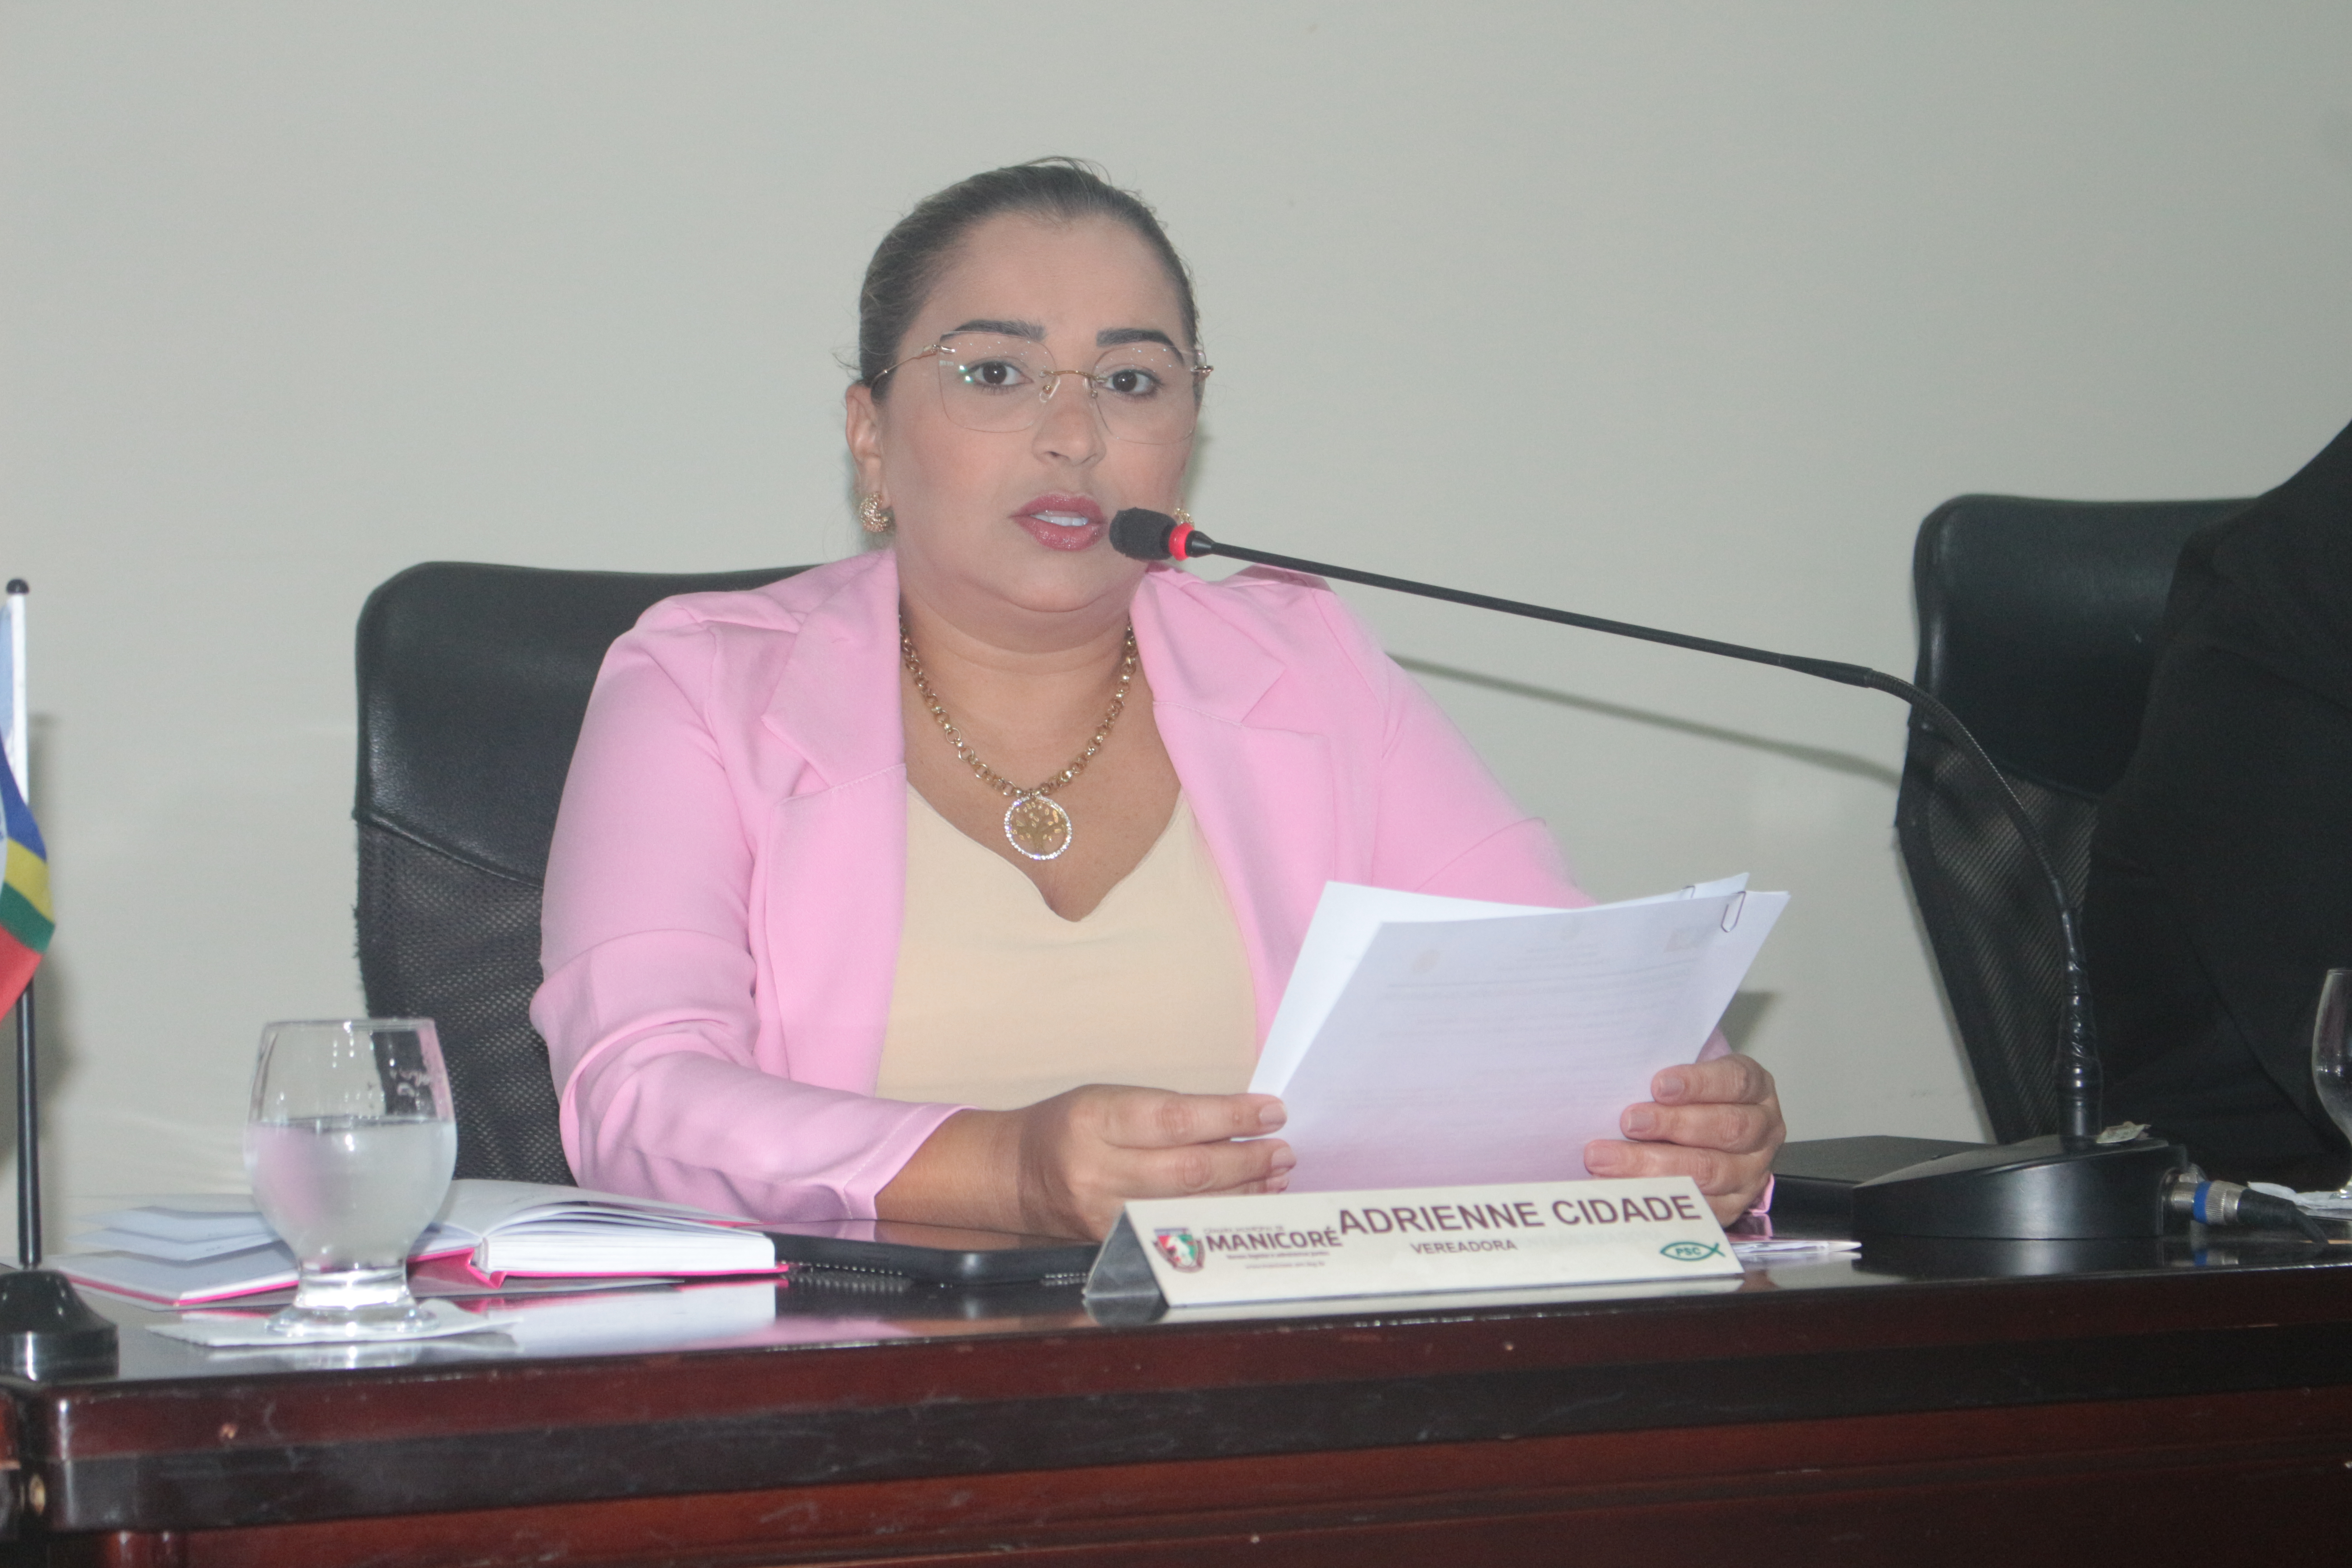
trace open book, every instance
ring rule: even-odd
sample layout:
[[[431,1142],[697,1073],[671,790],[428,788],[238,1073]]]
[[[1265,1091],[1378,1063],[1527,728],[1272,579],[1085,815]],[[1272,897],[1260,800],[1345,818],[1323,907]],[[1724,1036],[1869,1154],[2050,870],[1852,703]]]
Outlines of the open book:
[[[752,1221],[678,1205],[540,1184],[465,1179],[455,1181],[439,1216],[411,1250],[411,1259],[457,1258],[487,1286],[512,1275],[562,1278],[720,1276],[779,1271],[774,1247]],[[246,1195],[167,1197],[92,1215],[74,1239],[75,1252],[49,1258],[49,1266],[84,1284],[154,1304],[182,1307],[286,1288],[296,1282],[297,1263]]]
[[[1748,892],[1744,875],[1652,898],[1572,910],[1556,910],[1327,883],[1249,1088],[1283,1097],[1289,1118],[1280,1134],[1298,1156],[1288,1190],[1301,1192],[1588,1179],[1580,1153],[1591,1139],[1617,1137],[1622,1109],[1646,1099],[1655,1071],[1696,1058],[1789,898],[1786,893]]]

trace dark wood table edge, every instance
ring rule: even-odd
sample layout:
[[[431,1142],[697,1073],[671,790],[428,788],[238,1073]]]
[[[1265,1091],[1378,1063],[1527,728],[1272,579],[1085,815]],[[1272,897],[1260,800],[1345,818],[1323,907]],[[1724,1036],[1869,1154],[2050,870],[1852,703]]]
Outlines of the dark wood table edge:
[[[469,1369],[189,1379],[120,1388],[8,1386],[25,1478],[42,1480],[45,1531],[281,1525],[438,1507],[531,1506],[1072,1468],[1744,1424],[2272,1390],[2352,1384],[2352,1270],[2305,1268],[1841,1289],[1549,1310],[1386,1317],[1369,1311],[1304,1320],[949,1338],[844,1350],[719,1351]],[[500,1382],[520,1413],[451,1432],[452,1397]],[[135,1403],[163,1411],[160,1436],[103,1418]],[[1024,1393],[1050,1347],[1066,1387]],[[378,1413],[404,1434],[360,1439],[352,1426]],[[1196,1353],[1206,1345],[1241,1352],[1212,1368]],[[333,1429],[300,1430],[323,1412],[340,1415]],[[626,1464],[597,1458],[625,1436]],[[1638,1400],[1621,1386],[1631,1376],[1650,1380]],[[2002,1310],[1971,1325],[1970,1305]]]
[[[1715,1562],[2084,1563],[2154,1551],[2279,1565],[2338,1561],[2340,1538],[2307,1510],[2314,1497],[2352,1504],[2352,1388],[2048,1406],[2027,1413],[1987,1410],[1304,1454],[1275,1458],[1180,1461],[943,1480],[879,1482],[210,1530],[110,1532],[76,1539],[65,1557],[0,1552],[0,1563],[102,1563],[112,1568],[291,1568],[360,1563],[373,1568],[519,1568],[552,1562],[700,1568],[814,1563],[1127,1564],[1225,1561],[1365,1568],[1395,1562],[1559,1562],[1568,1541],[1580,1565]]]

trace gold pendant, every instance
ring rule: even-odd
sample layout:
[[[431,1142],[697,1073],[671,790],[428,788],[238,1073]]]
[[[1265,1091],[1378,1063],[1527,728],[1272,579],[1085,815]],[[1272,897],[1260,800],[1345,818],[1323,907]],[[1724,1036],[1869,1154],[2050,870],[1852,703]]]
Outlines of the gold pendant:
[[[1069,847],[1074,833],[1072,821],[1066,809],[1049,797],[1034,793],[1017,795],[1006,811],[1003,824],[1007,839],[1019,853],[1035,861],[1057,859]]]

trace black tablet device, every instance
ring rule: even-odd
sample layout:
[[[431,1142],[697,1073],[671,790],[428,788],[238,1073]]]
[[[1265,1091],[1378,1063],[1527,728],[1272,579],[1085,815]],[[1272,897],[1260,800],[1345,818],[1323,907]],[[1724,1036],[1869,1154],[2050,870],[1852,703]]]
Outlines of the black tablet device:
[[[844,1220],[794,1223],[766,1227],[780,1261],[809,1268],[893,1275],[938,1283],[980,1284],[1082,1279],[1093,1266],[1099,1244],[1053,1237],[881,1220]]]

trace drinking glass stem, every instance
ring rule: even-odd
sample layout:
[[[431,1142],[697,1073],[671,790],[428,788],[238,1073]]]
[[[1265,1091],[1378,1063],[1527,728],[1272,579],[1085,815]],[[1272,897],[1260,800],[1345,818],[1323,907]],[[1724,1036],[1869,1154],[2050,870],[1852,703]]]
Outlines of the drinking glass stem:
[[[374,1307],[411,1304],[404,1261],[389,1267],[365,1267],[342,1269],[302,1269],[293,1307],[305,1311],[344,1311]]]

